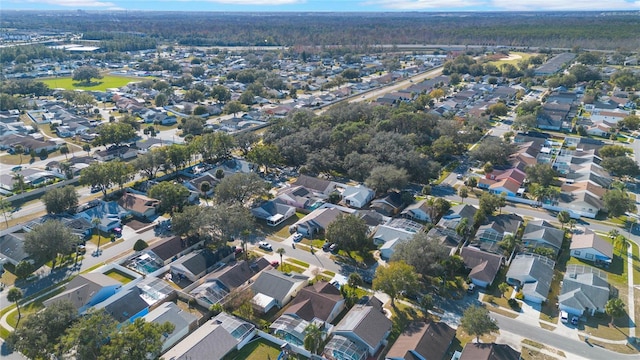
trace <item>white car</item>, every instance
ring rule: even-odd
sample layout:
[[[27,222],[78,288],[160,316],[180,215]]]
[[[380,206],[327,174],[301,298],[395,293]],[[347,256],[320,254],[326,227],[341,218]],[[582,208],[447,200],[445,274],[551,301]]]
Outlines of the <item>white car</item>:
[[[563,311],[561,311],[560,314],[560,318],[562,323],[568,323],[569,321],[569,316],[567,312]]]
[[[270,244],[265,241],[261,241],[258,243],[259,247],[260,248],[268,251],[272,251],[272,247],[271,244]]]
[[[299,233],[295,233],[292,238],[292,239],[294,242],[298,242],[302,240],[303,236],[303,235]]]

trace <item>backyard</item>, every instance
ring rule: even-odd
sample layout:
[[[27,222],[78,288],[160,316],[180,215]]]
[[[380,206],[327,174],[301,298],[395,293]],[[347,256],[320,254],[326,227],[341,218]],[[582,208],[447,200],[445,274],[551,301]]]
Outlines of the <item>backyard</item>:
[[[235,351],[225,357],[226,360],[262,360],[269,359],[276,360],[280,354],[280,350],[279,346],[263,339],[259,339],[253,341],[246,345],[240,351]]]

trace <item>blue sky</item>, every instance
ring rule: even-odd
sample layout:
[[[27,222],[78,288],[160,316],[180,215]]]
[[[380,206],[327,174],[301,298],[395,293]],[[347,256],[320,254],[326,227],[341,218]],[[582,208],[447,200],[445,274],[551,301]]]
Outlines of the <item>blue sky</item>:
[[[514,11],[573,10],[640,10],[640,0],[610,0],[606,1],[598,0],[176,0],[2,0],[2,9],[65,10],[145,10],[168,11],[238,11],[242,12],[287,11],[312,12],[319,11],[351,12],[356,11],[374,12],[387,11]]]

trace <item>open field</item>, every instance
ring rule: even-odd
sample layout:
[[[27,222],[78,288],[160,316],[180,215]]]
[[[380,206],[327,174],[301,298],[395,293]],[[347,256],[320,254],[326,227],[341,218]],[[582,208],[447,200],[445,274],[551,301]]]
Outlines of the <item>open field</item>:
[[[74,90],[78,89],[85,90],[94,90],[103,91],[109,88],[119,88],[131,82],[144,80],[144,78],[136,78],[107,75],[100,79],[94,79],[90,85],[88,86],[80,82],[74,81],[71,77],[49,78],[42,79],[41,81],[53,89],[60,88],[67,90]]]

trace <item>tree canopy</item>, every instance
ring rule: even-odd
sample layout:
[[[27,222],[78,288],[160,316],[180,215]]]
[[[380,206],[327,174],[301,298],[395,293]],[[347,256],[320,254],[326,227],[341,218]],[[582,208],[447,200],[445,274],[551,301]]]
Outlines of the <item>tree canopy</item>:
[[[68,184],[67,186],[50,189],[43,195],[42,200],[45,205],[47,213],[54,214],[60,214],[71,210],[75,210],[78,205],[78,194],[74,186]]]
[[[413,267],[402,261],[392,261],[386,266],[378,266],[373,281],[373,289],[386,293],[391,299],[392,306],[395,304],[394,301],[402,291],[413,291],[419,286],[418,275]]]
[[[610,217],[616,217],[624,214],[629,211],[635,210],[635,201],[629,197],[629,196],[625,191],[618,189],[611,189],[606,191],[603,197],[605,208],[608,212]]]
[[[347,215],[340,214],[336,219],[328,225],[325,236],[327,240],[336,244],[341,249],[348,251],[355,251],[367,249],[370,247],[370,241],[367,235],[368,233],[368,227],[362,219],[354,215],[349,214]]]
[[[172,182],[164,181],[150,187],[148,191],[148,196],[160,200],[160,205],[158,209],[159,213],[168,212],[172,213],[176,210],[180,211],[187,202],[187,199],[189,195],[189,190],[184,186],[180,184],[176,184]]]
[[[496,321],[491,318],[487,309],[483,307],[475,305],[470,305],[464,312],[460,322],[461,327],[469,334],[476,337],[476,343],[479,343],[479,337],[483,335],[498,331],[499,329]]]
[[[87,66],[83,66],[74,70],[73,75],[73,80],[82,82],[86,83],[90,83],[92,79],[101,79],[102,77],[100,73],[98,68]]]
[[[396,246],[394,253],[391,258],[392,261],[403,261],[414,267],[415,271],[424,278],[432,277],[440,275],[443,270],[442,260],[449,256],[449,250],[436,239],[430,237],[425,233],[417,233],[408,241],[402,242]]]
[[[260,198],[266,196],[270,185],[254,172],[250,173],[237,173],[224,177],[215,188],[215,198],[218,203],[224,204],[237,203],[245,206],[249,206],[249,201],[255,198]]]
[[[27,253],[33,258],[43,262],[52,261],[51,269],[55,268],[56,261],[58,254],[67,254],[71,251],[72,245],[79,240],[78,236],[73,234],[69,228],[60,221],[56,220],[49,220],[41,224],[34,226],[32,230],[25,235],[24,248]]]

